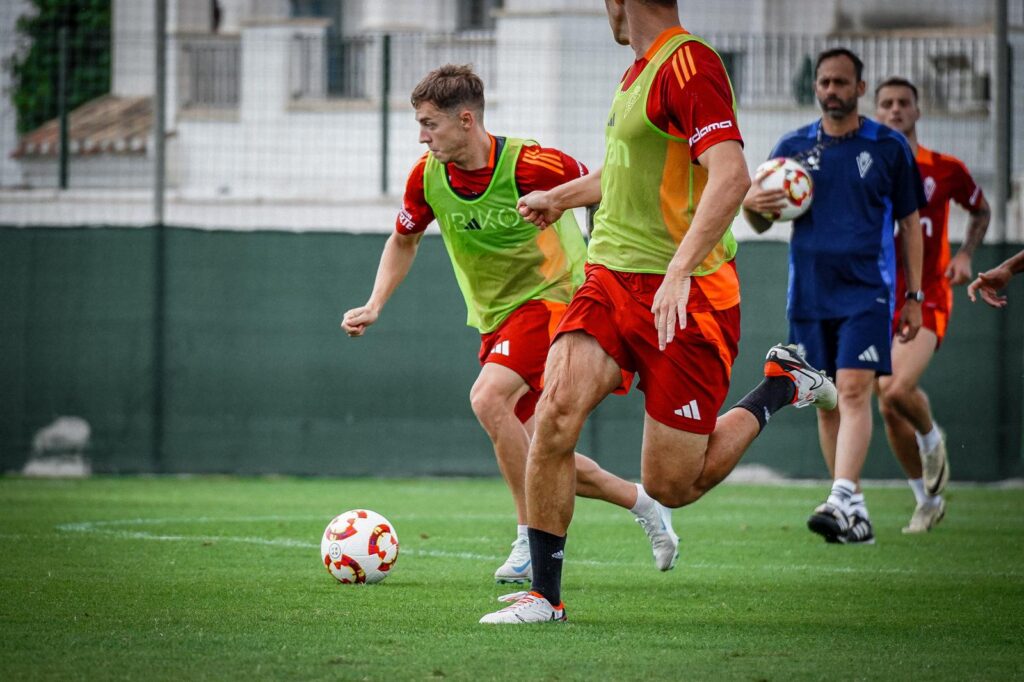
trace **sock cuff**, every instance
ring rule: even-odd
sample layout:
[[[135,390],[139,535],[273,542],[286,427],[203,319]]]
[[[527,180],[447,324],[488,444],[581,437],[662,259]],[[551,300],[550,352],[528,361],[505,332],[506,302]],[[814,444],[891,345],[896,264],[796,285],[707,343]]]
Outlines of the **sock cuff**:
[[[838,478],[833,483],[833,489],[839,488],[851,496],[856,493],[857,485],[855,482],[848,479]]]

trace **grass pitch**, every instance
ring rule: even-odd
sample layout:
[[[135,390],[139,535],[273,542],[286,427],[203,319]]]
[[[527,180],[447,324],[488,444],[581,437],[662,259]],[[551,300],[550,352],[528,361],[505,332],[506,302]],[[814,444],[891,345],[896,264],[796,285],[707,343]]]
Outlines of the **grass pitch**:
[[[564,580],[569,623],[501,628],[476,624],[505,589],[490,581],[515,533],[510,497],[496,480],[319,480],[206,478],[104,478],[82,481],[0,480],[0,678],[7,680],[60,679],[505,680],[855,680],[1024,680],[1024,489],[952,488],[947,519],[927,536],[900,535],[913,507],[906,487],[867,489],[879,544],[871,547],[828,546],[804,528],[805,519],[826,487],[724,485],[696,504],[675,514],[683,552],[676,569],[663,575],[654,568],[645,536],[625,510],[581,499],[570,531]],[[336,584],[319,562],[319,535],[332,516],[353,507],[370,507],[388,516],[398,531],[402,550],[393,575],[375,587]]]

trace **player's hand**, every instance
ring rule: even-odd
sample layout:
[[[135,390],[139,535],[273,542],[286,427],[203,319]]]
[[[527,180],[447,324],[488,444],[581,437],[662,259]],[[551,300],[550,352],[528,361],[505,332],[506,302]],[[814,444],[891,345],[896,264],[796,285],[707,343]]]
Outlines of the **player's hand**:
[[[681,277],[670,273],[666,275],[661,285],[655,293],[651,310],[654,316],[654,321],[658,334],[659,349],[663,351],[674,338],[677,330],[685,329],[686,323],[686,310],[690,288],[690,276]]]
[[[781,189],[767,190],[761,187],[761,182],[771,171],[766,169],[756,174],[742,203],[743,207],[753,212],[760,214],[770,220],[774,220],[773,216],[777,215],[787,205],[785,192]]]
[[[922,317],[921,304],[916,302],[907,300],[902,307],[902,311],[898,328],[899,330],[898,335],[901,342],[905,343],[913,340],[916,336],[922,324]]]
[[[980,274],[968,287],[967,292],[972,303],[976,301],[976,293],[980,294],[981,298],[989,305],[996,308],[1004,308],[1007,304],[1007,296],[997,293],[1007,285],[1012,275],[1008,268],[998,267]]]
[[[971,279],[972,274],[971,263],[971,259],[966,253],[958,252],[950,261],[944,274],[952,285],[960,285],[968,283]]]
[[[553,206],[550,191],[534,191],[520,198],[517,205],[517,210],[524,219],[536,225],[541,229],[545,229],[558,220],[564,211]]]
[[[358,337],[363,335],[368,327],[377,321],[379,314],[376,310],[367,306],[363,306],[346,311],[340,326],[349,337]]]

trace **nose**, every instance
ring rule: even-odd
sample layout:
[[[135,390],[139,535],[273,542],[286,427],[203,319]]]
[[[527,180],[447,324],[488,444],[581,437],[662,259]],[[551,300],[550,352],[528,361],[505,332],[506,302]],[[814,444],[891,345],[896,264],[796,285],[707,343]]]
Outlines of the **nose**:
[[[430,142],[430,138],[428,134],[425,130],[421,129],[420,131],[419,140],[420,143],[428,144]]]

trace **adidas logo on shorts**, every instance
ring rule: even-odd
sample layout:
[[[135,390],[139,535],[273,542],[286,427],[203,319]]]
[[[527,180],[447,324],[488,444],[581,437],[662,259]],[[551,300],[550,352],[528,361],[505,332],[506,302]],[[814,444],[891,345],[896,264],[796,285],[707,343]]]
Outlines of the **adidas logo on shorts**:
[[[871,345],[858,356],[858,359],[863,362],[877,363],[880,359],[880,356],[875,346]]]

